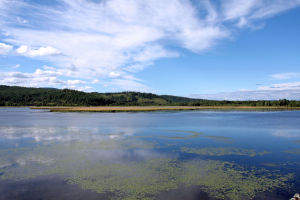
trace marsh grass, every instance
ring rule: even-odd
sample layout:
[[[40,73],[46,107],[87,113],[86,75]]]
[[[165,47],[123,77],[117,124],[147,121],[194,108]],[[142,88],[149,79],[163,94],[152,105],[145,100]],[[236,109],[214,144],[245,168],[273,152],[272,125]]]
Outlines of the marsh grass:
[[[32,109],[44,109],[49,110],[52,112],[139,112],[162,111],[182,111],[187,110],[185,111],[194,110],[244,110],[249,111],[254,110],[252,111],[261,110],[300,110],[300,108],[298,107],[277,107],[273,106],[268,107],[248,106],[116,106],[94,107],[60,107],[48,106],[46,107],[29,107]]]

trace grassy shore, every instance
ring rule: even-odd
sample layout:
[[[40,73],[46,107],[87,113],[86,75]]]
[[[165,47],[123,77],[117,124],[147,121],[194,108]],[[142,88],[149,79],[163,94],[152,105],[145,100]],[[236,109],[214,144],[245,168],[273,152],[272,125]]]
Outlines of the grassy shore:
[[[31,109],[44,109],[49,110],[52,112],[136,112],[157,111],[178,111],[183,110],[181,111],[188,110],[300,110],[300,107],[268,107],[246,106],[122,106],[108,106],[106,107],[31,107]]]

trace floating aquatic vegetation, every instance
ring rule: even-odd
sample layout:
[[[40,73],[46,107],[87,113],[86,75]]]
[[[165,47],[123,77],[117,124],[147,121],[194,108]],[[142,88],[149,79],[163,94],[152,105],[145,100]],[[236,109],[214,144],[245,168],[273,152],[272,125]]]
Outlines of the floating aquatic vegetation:
[[[261,163],[261,167],[262,166],[274,169],[278,169],[282,171],[289,171],[297,169],[299,169],[300,165],[300,162],[269,162],[265,163]]]
[[[179,135],[173,136],[160,136],[160,138],[173,139],[190,139],[197,138],[201,137],[211,139],[220,142],[229,143],[232,138],[231,137],[221,136],[217,136],[205,135],[204,133],[192,131],[186,131],[176,130],[172,132],[185,133],[185,134],[187,133],[192,135],[184,136]]]
[[[286,182],[293,176],[289,175],[279,175],[273,174],[266,170],[247,171],[241,167],[228,162],[212,161],[197,160],[186,162],[181,162],[177,160],[167,159],[155,159],[142,163],[138,162],[132,163],[113,165],[98,165],[88,170],[79,171],[75,176],[70,178],[69,183],[78,184],[85,189],[90,189],[101,193],[110,192],[114,193],[121,199],[142,199],[146,197],[151,197],[155,199],[155,196],[161,192],[179,188],[181,185],[190,186],[196,186],[209,193],[214,197],[219,198],[239,199],[244,198],[253,198],[257,192],[260,192],[274,189],[278,187],[284,187]]]
[[[205,133],[193,131],[181,131],[185,133],[192,134],[188,137],[191,138],[197,138]]]
[[[300,155],[300,149],[291,149],[283,151],[286,153],[293,154]]]
[[[221,136],[216,136],[204,135],[203,137],[215,140],[215,141],[227,143],[231,142],[232,138],[231,137]]]
[[[279,167],[283,165],[279,163],[278,163],[262,163],[261,165],[268,167]]]
[[[162,136],[160,135],[157,136],[153,135],[137,135],[133,137],[138,138],[155,138],[155,137],[163,139],[181,140],[188,139],[201,138],[199,137],[211,139],[217,141],[217,142],[230,143],[232,139],[231,137],[221,136],[217,136],[205,135],[204,133],[200,132],[192,131],[176,130],[168,131],[173,133],[173,135]],[[177,134],[174,134],[175,132]]]
[[[163,151],[155,152],[159,149],[154,142],[139,140],[133,137],[119,139],[119,138],[91,141],[76,141],[54,144],[36,146],[29,148],[17,148],[13,151],[7,150],[0,151],[0,160],[4,167],[0,168],[0,179],[13,180],[28,179],[40,176],[55,175],[63,177],[71,184],[76,184],[85,189],[91,190],[101,193],[105,193],[114,194],[113,199],[155,199],[161,193],[166,191],[179,189],[183,186],[187,187],[194,186],[208,193],[213,197],[221,199],[239,199],[243,198],[250,199],[254,197],[257,192],[272,191],[273,189],[285,187],[288,180],[292,179],[292,174],[282,174],[274,170],[268,170],[260,168],[246,169],[239,165],[228,162],[212,160],[204,160],[200,159],[192,160],[179,160],[178,158],[164,155]],[[181,148],[182,152],[216,156],[229,155],[241,155],[250,156],[263,155],[270,152],[257,152],[253,150],[230,148]],[[184,138],[202,137],[201,133],[193,132],[188,132],[189,134]]]
[[[257,192],[269,191],[278,188],[284,187],[287,181],[292,178],[291,174],[281,174],[277,171],[270,171],[263,169],[254,169],[248,170],[236,164],[221,161],[196,159],[184,161],[170,158],[153,158],[144,160],[120,162],[99,160],[87,156],[91,154],[88,150],[95,149],[96,145],[80,144],[77,143],[68,145],[52,145],[35,148],[29,153],[24,154],[24,161],[30,160],[23,165],[19,165],[2,169],[0,179],[11,179],[15,180],[32,178],[40,176],[51,175],[59,175],[66,178],[67,181],[72,184],[77,184],[84,189],[92,190],[101,193],[110,193],[114,194],[113,199],[155,199],[159,193],[171,190],[178,189],[182,186],[199,186],[199,189],[207,192],[213,197],[224,199],[230,199],[253,198]],[[44,161],[36,158],[47,158],[52,161],[49,163]],[[53,161],[49,158],[55,158]]]
[[[218,141],[226,142],[226,143],[230,142],[230,138],[231,140],[232,138],[224,136],[213,136],[205,135],[204,133],[192,131],[177,131],[179,130],[173,132],[183,133],[187,133],[192,135],[184,135],[182,136],[177,134],[173,136],[174,135],[168,136],[159,136],[159,138],[168,139],[187,139],[200,138],[200,137],[212,139]]]
[[[189,153],[201,155],[212,156],[220,156],[233,155],[248,156],[252,157],[257,156],[262,156],[268,154],[272,153],[270,152],[265,151],[263,152],[258,152],[254,150],[250,149],[246,149],[230,147],[222,147],[216,148],[212,147],[204,148],[195,148],[183,147],[182,146],[181,151],[185,153]]]
[[[300,144],[300,140],[296,140],[296,143]]]
[[[190,139],[197,138],[203,134],[204,133],[192,131],[182,131],[176,130],[171,132],[175,132],[177,133],[176,136],[159,136],[159,138],[172,139]],[[178,133],[180,134],[184,133],[185,135],[178,135]],[[187,133],[189,135],[186,135]]]

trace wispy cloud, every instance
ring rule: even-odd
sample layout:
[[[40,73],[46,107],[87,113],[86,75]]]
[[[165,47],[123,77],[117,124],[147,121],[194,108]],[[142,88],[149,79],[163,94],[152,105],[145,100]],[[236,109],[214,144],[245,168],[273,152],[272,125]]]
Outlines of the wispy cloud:
[[[270,75],[271,78],[281,80],[289,79],[293,79],[300,78],[300,73],[296,72],[289,72],[287,73],[282,73],[274,74]]]
[[[195,94],[191,95],[191,97],[196,98],[206,99],[217,100],[267,100],[277,100],[281,99],[298,100],[300,99],[300,90],[298,89],[291,89],[287,90],[252,90],[246,91],[226,92],[214,94]]]
[[[181,55],[173,47],[180,47],[197,53],[211,49],[222,39],[230,38],[233,27],[246,27],[259,19],[269,17],[300,5],[300,0],[258,0],[240,1],[236,0],[222,1],[221,6],[212,1],[207,0],[197,3],[187,0],[160,1],[156,0],[115,0],[103,1],[81,0],[60,0],[52,5],[44,5],[42,1],[18,1],[0,0],[0,54],[28,57],[32,59],[44,59],[52,63],[62,75],[51,76],[50,84],[67,84],[59,80],[59,76],[63,76],[67,79],[86,80],[104,80],[94,84],[100,84],[104,81],[112,86],[128,90],[137,90],[144,91],[149,89],[142,81],[134,77],[135,73],[149,66],[159,59],[177,57]],[[11,77],[16,72],[6,72],[5,78],[1,80],[1,84],[10,84],[29,85],[28,81],[24,78]],[[32,82],[36,85],[45,77],[33,73],[34,78]]]
[[[269,86],[262,86],[257,89],[261,90],[283,90],[296,89],[300,89],[300,82],[287,82],[289,83],[285,83],[273,84]]]
[[[289,82],[287,83],[274,84],[267,86],[261,86],[254,90],[244,90],[229,92],[224,92],[212,94],[197,94],[191,95],[192,97],[205,99],[222,100],[277,100],[281,99],[298,100],[300,99],[300,82]]]
[[[249,26],[254,21],[260,19],[271,17],[277,14],[296,7],[300,5],[300,0],[249,0],[245,1],[233,0],[229,0],[227,1],[223,1],[222,8],[223,6],[223,15],[225,20],[236,21],[236,25],[240,27]]]

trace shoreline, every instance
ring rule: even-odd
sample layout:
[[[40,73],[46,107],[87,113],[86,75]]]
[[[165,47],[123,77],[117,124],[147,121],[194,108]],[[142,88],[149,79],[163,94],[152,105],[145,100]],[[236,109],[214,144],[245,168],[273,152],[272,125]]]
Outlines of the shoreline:
[[[285,111],[300,110],[300,107],[267,107],[245,106],[120,106],[86,107],[71,107],[65,106],[61,107],[43,106],[39,107],[35,106],[31,106],[30,109],[33,109],[48,110],[51,112],[140,112],[163,111],[184,111],[207,110],[225,110],[256,111],[260,110],[269,111]]]

